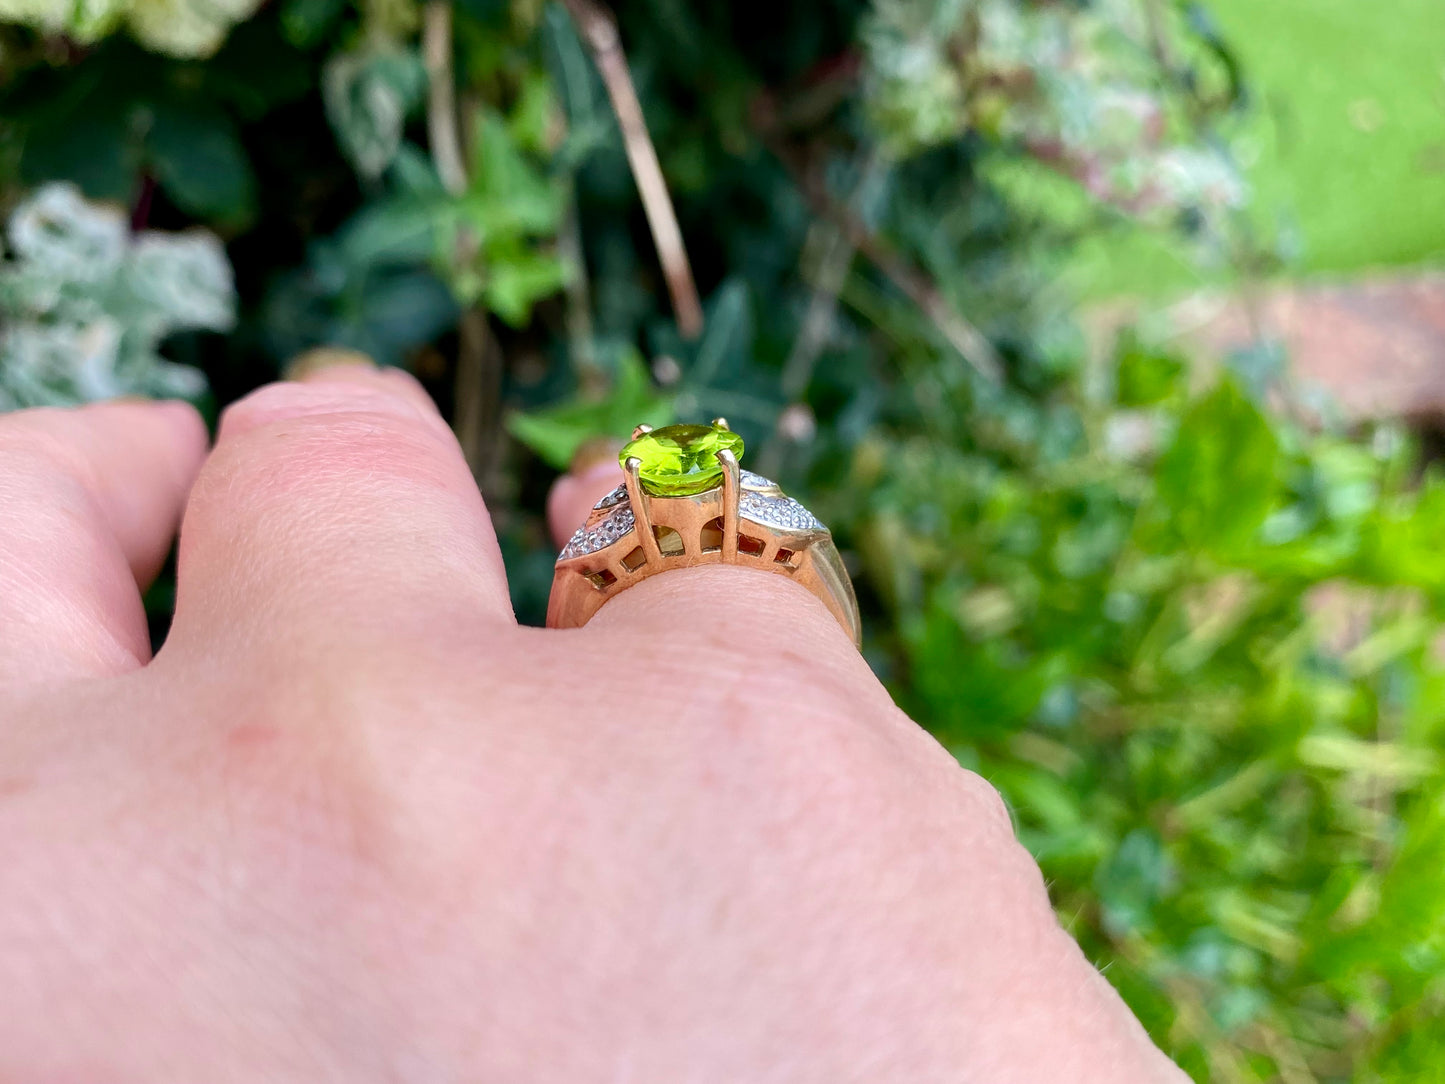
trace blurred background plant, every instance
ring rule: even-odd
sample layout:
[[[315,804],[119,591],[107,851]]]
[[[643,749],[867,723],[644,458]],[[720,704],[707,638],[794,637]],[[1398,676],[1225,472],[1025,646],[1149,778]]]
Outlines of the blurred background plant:
[[[157,350],[163,340],[181,331],[227,331],[235,319],[230,267],[219,241],[205,230],[173,235],[144,229],[133,234],[123,214],[114,207],[88,204],[72,185],[58,181],[42,187],[12,213],[8,225],[8,258],[0,266],[0,309],[7,317],[0,330],[0,409],[71,404],[132,394],[194,399],[206,389],[202,371],[165,360]]]
[[[0,409],[136,393],[193,396],[212,412],[316,346],[354,349],[418,373],[450,417],[496,518],[522,619],[540,620],[553,561],[541,514],[547,484],[589,440],[622,437],[635,422],[726,415],[747,439],[749,466],[780,479],[834,525],[866,607],[868,658],[907,709],[1005,793],[1067,924],[1163,1045],[1198,1080],[1372,1081],[1433,1079],[1445,1057],[1445,690],[1437,632],[1445,598],[1445,493],[1418,410],[1364,413],[1313,391],[1284,365],[1290,337],[1269,325],[1270,295],[1300,270],[1418,262],[1445,254],[1445,24],[1424,0],[1389,0],[1390,13],[1332,0],[1086,0],[835,0],[805,8],[625,0],[611,13],[586,0],[278,0],[272,3],[66,5],[0,0],[1,203],[9,223],[0,275]],[[1210,282],[1241,304],[1249,335],[1232,351],[1164,329],[1161,303],[1115,305],[1124,292],[1167,301]],[[1338,103],[1317,71],[1362,95]]]

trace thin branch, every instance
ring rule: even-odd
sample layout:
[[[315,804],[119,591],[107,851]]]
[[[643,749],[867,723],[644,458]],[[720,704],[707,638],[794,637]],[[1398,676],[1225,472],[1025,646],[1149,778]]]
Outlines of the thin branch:
[[[594,346],[595,338],[591,309],[592,304],[574,180],[569,176],[566,183],[566,210],[558,236],[558,252],[572,270],[565,282],[565,324],[569,341],[572,364],[584,383],[595,382],[599,375]]]
[[[810,301],[796,338],[783,367],[781,382],[783,392],[791,400],[800,398],[810,381],[817,361],[834,326],[838,299],[858,251],[845,239],[836,225],[820,219],[810,230],[809,239],[819,238],[823,254],[815,266]],[[865,191],[875,183],[883,169],[881,157],[870,153],[863,162],[857,191]],[[805,242],[805,257],[809,247]]]
[[[833,329],[838,298],[857,251],[830,222],[818,222],[815,227],[822,232],[823,253],[817,264],[811,296],[798,334],[784,364],[781,379],[782,390],[789,400],[797,400],[807,388],[818,360]]]
[[[883,239],[872,232],[851,209],[828,197],[820,204],[825,217],[834,222],[848,241],[925,314],[954,349],[984,377],[995,384],[1001,382],[1004,369],[1002,360],[987,337],[972,323],[956,311],[930,279],[907,262]]]
[[[621,43],[615,18],[610,11],[592,0],[565,0],[565,4],[593,57],[616,114],[628,158],[666,278],[679,329],[685,338],[695,338],[702,330],[703,316],[688,258],[669,192],[651,139]]]
[[[427,0],[423,16],[423,52],[428,81],[428,107],[427,112],[428,134],[433,162],[444,188],[452,195],[459,195],[467,189],[467,178],[457,129],[452,66],[452,10],[450,0]]]
[[[462,311],[458,325],[458,352],[454,388],[454,429],[467,461],[484,493],[493,494],[497,480],[492,469],[497,462],[497,447],[505,431],[499,422],[501,364],[500,349],[483,310],[473,307]]]
[[[783,461],[789,447],[802,442],[798,422],[812,419],[811,410],[803,400],[817,364],[835,328],[838,299],[856,256],[856,251],[829,222],[817,221],[811,225],[804,247],[805,273],[809,250],[816,246],[823,249],[811,275],[813,289],[797,335],[782,368],[780,387],[789,404],[779,411],[767,440],[758,452],[757,470],[770,478],[782,472]],[[804,426],[803,433],[812,427]]]
[[[883,238],[872,231],[851,206],[837,199],[785,148],[772,141],[771,150],[792,174],[799,189],[818,217],[832,224],[843,239],[918,307],[948,342],[982,377],[996,384],[1002,381],[1004,369],[1003,361],[987,337],[976,326],[955,310],[930,278],[911,264]]]
[[[462,311],[458,325],[458,346],[454,386],[454,428],[468,464],[484,489],[487,466],[495,460],[486,447],[487,434],[495,429],[492,402],[499,377],[492,357],[495,344],[484,313],[473,306]],[[454,84],[451,0],[427,0],[423,13],[423,55],[428,78],[427,126],[432,159],[444,189],[454,197],[467,191],[468,179],[459,136],[458,113]],[[459,232],[452,258],[460,267],[476,259],[477,239],[465,228]]]

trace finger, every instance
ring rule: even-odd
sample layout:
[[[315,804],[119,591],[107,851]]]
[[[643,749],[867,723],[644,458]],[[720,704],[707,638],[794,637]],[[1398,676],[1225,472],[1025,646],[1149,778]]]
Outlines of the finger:
[[[597,501],[623,482],[623,475],[615,456],[609,455],[602,460],[576,465],[555,482],[549,495],[547,511],[550,530],[559,549],[584,522]]]
[[[649,643],[651,651],[665,657],[676,652],[679,631],[687,637],[687,658],[710,658],[709,670],[725,681],[734,676],[741,680],[758,668],[758,660],[770,660],[768,671],[790,682],[807,676],[824,685],[846,679],[850,684],[865,677],[874,688],[870,670],[851,638],[820,599],[792,579],[773,572],[745,566],[716,564],[671,570],[647,578],[620,592],[603,606],[586,626],[601,635],[623,635],[630,644]],[[878,685],[878,707],[889,703]]]
[[[139,590],[155,576],[170,548],[185,498],[204,455],[208,435],[198,414],[186,403],[107,403],[74,410],[30,410],[0,418],[0,683],[115,674],[142,665],[150,657],[150,640]]]
[[[459,447],[426,393],[414,379],[399,370],[347,365],[309,373],[302,381],[266,386],[227,409],[214,450],[197,481],[182,527],[176,619],[169,642],[210,644],[217,637],[287,646],[351,636],[401,637],[457,627],[448,618],[493,624],[513,622],[505,575],[489,516]]]

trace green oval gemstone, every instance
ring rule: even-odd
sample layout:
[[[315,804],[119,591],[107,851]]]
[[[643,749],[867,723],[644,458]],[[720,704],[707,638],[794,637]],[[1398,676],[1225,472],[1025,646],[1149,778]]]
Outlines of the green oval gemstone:
[[[662,427],[626,443],[620,454],[619,461],[625,469],[628,460],[635,457],[640,460],[639,477],[645,491],[657,496],[685,496],[703,492],[721,484],[723,469],[717,458],[718,452],[727,449],[741,460],[744,446],[741,437],[736,433],[710,425],[684,425]]]

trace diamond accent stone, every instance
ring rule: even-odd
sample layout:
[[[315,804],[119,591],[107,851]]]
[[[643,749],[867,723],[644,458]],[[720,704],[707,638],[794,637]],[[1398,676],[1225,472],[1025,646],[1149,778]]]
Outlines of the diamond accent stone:
[[[585,527],[579,529],[563,549],[558,560],[566,560],[598,551],[623,537],[634,528],[635,518],[632,509],[628,506],[619,509],[589,529]]]
[[[612,491],[600,499],[594,506],[595,511],[612,507],[623,502],[628,499],[626,485],[619,485]]]
[[[745,490],[740,495],[740,515],[761,525],[790,530],[820,530],[825,529],[822,523],[797,501],[783,496],[770,496]]]
[[[743,468],[740,472],[740,486],[745,489],[759,489],[778,488],[777,483],[767,478]]]

